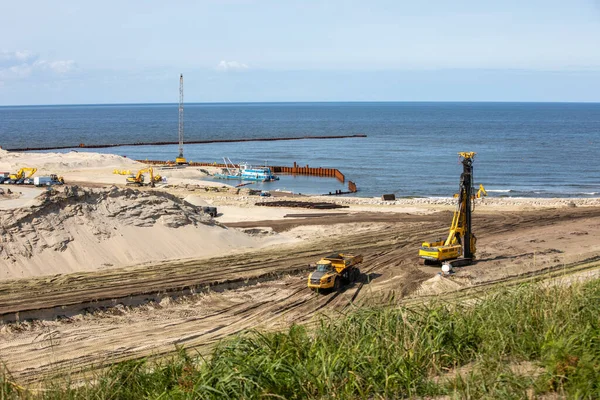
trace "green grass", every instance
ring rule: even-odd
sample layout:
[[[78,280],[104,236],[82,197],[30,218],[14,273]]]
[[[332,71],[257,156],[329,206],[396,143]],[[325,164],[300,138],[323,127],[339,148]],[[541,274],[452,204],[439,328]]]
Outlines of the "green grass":
[[[89,383],[77,386],[61,383],[48,384],[44,391],[24,391],[13,385],[7,373],[0,382],[1,398],[88,399],[254,399],[305,399],[336,398],[343,399],[425,397],[523,399],[550,393],[569,398],[600,398],[600,280],[568,287],[544,287],[533,285],[496,291],[473,301],[446,304],[440,299],[421,306],[362,308],[321,320],[320,324],[310,330],[301,326],[293,326],[284,333],[251,332],[222,342],[207,360],[192,356],[180,349],[171,359],[156,363],[145,360],[131,361],[115,365]]]

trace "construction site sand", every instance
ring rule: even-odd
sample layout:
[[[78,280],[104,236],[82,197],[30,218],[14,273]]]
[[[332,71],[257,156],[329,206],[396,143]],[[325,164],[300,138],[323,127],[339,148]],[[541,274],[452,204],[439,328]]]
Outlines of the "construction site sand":
[[[278,329],[293,323],[310,323],[321,312],[351,308],[358,304],[377,302],[385,304],[407,297],[440,295],[477,283],[483,283],[579,261],[600,255],[600,209],[585,209],[544,210],[519,214],[501,213],[476,215],[475,226],[477,230],[480,259],[477,264],[461,269],[452,277],[438,277],[438,268],[416,266],[414,236],[422,237],[444,231],[446,223],[438,215],[424,216],[422,224],[404,223],[365,223],[369,215],[357,214],[352,223],[301,227],[288,230],[304,237],[318,231],[312,244],[312,249],[327,248],[334,242],[344,246],[359,246],[365,258],[361,283],[349,286],[340,293],[317,295],[306,288],[306,274],[294,274],[222,291],[206,291],[189,297],[169,298],[132,308],[119,306],[106,310],[59,320],[29,321],[6,325],[0,328],[0,357],[19,383],[62,370],[75,371],[91,363],[99,364],[141,356],[162,354],[173,351],[176,346],[194,347],[204,354],[220,339],[251,328]],[[270,264],[276,264],[280,254],[271,248],[260,254]],[[597,276],[597,270],[576,275],[578,280]]]
[[[202,258],[267,246],[288,241],[285,237],[260,238],[251,236],[215,223],[198,209],[173,196],[160,192],[143,192],[133,189],[82,189],[77,187],[65,186],[52,191],[41,191],[30,207],[5,210],[0,217],[0,280],[108,269],[154,261],[188,258]]]
[[[266,266],[283,271],[298,264],[312,262],[325,251],[353,249],[365,255],[361,281],[346,288],[339,294],[317,296],[306,288],[306,274],[282,275],[219,292],[209,291],[176,301],[166,297],[161,301],[131,308],[118,306],[108,310],[55,321],[22,322],[3,326],[0,330],[0,358],[17,378],[37,379],[56,369],[75,369],[86,365],[172,351],[175,345],[192,346],[206,352],[215,341],[246,329],[258,327],[282,327],[294,322],[307,322],[321,311],[344,308],[371,301],[386,302],[399,298],[443,293],[474,284],[483,284],[553,267],[567,265],[600,255],[600,199],[511,199],[489,198],[479,203],[474,216],[475,231],[478,236],[478,263],[462,269],[450,278],[437,276],[439,268],[417,266],[416,253],[420,241],[446,234],[454,204],[454,199],[402,199],[386,203],[379,199],[342,197],[305,199],[346,204],[349,209],[326,211],[332,217],[299,219],[286,218],[286,214],[315,213],[311,210],[254,206],[264,198],[199,191],[186,187],[203,173],[191,170],[179,170],[169,181],[168,187],[140,191],[120,188],[96,189],[114,191],[114,197],[99,201],[83,201],[79,210],[75,201],[28,219],[27,215],[48,195],[37,189],[22,187],[19,201],[0,197],[3,238],[0,247],[10,243],[13,260],[0,258],[0,271],[9,268],[13,277],[68,273],[82,270],[103,271],[125,265],[163,260],[210,257],[234,253],[229,261],[233,266],[241,256],[263,260]],[[121,157],[84,153],[55,155],[21,154],[0,152],[0,170],[14,171],[20,166],[35,166],[50,173],[61,173],[68,179],[92,183],[123,182],[124,176],[111,174],[114,168],[137,169],[142,165]],[[215,220],[232,225],[236,222],[254,223],[256,234],[248,235],[233,228],[223,229],[192,210],[193,206],[216,205],[221,215]],[[122,206],[123,217],[110,217],[97,206],[112,201]],[[242,267],[221,278],[235,279],[248,270]],[[9,282],[0,278],[1,282],[18,289],[20,281]],[[173,216],[187,215],[191,221],[184,223]],[[115,277],[126,282],[128,275]]]
[[[79,183],[84,182],[106,184],[125,184],[125,175],[114,174],[114,170],[123,171],[128,171],[134,174],[139,170],[148,167],[148,165],[119,155],[72,151],[65,153],[29,153],[10,152],[0,149],[0,172],[9,172],[13,173],[24,167],[37,168],[36,176],[40,176],[52,174],[57,174],[63,177],[67,183],[75,182]],[[172,168],[154,167],[156,173],[166,178],[167,183],[172,185],[191,184],[199,186],[215,186],[214,182],[201,180],[207,175],[198,168]],[[229,186],[220,184],[218,186]]]
[[[23,167],[38,168],[38,174],[46,174],[53,173],[62,174],[84,169],[98,169],[102,168],[123,169],[136,169],[142,164],[130,159],[116,155],[73,151],[66,153],[28,153],[10,152],[0,149],[0,171],[14,172]]]

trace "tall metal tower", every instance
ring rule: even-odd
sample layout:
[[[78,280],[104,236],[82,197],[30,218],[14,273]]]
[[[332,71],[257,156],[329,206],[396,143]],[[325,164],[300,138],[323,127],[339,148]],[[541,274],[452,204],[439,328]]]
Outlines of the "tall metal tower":
[[[176,164],[187,164],[187,160],[184,158],[183,151],[184,126],[184,107],[183,103],[184,99],[183,80],[183,76],[184,75],[180,74],[179,100],[179,115],[178,128],[179,150],[179,154],[176,160]]]

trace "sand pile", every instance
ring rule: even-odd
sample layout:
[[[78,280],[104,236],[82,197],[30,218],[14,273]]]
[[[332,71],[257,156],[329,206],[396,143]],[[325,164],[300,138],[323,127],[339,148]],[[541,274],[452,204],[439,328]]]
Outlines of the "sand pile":
[[[53,173],[59,174],[68,171],[91,168],[126,169],[139,169],[143,164],[121,156],[111,154],[89,153],[81,153],[76,151],[72,151],[67,153],[28,153],[10,152],[0,149],[0,171],[5,171],[16,172],[19,168],[26,167],[34,167],[38,169],[38,175]]]
[[[423,282],[420,287],[416,292],[416,295],[421,296],[437,295],[458,290],[464,286],[449,278],[438,274],[431,278]]]
[[[198,208],[169,194],[156,191],[139,191],[134,189],[113,187],[109,189],[82,189],[75,186],[68,186],[59,189],[42,193],[30,208],[19,208],[3,211],[0,216],[0,279],[7,279],[94,270],[138,264],[144,262],[187,257],[210,257],[232,250],[262,246],[264,242],[233,229],[228,229],[215,223]]]
[[[125,176],[118,174],[113,174],[114,170],[135,172],[149,165],[119,155],[72,151],[65,153],[54,153],[10,152],[0,149],[0,172],[17,172],[21,167],[37,168],[36,176],[42,176],[52,174],[62,175],[67,183],[96,183],[109,185],[125,183]],[[155,174],[159,174],[166,179],[168,183],[175,186],[182,185],[192,185],[196,187],[217,186],[228,186],[221,182],[217,183],[210,181],[201,181],[208,176],[201,168],[163,168],[159,166],[153,166]]]

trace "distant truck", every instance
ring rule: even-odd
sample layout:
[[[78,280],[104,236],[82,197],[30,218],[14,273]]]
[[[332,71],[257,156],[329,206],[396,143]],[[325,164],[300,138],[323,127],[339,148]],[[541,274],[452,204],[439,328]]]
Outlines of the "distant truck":
[[[33,184],[38,187],[43,186],[59,185],[64,184],[64,180],[62,177],[58,177],[56,174],[52,174],[49,176],[44,176],[34,177],[33,180]]]
[[[343,285],[353,282],[358,279],[360,275],[360,271],[357,265],[363,262],[363,256],[361,255],[334,253],[319,260],[316,265],[316,270],[311,273],[308,278],[308,288],[319,291],[336,290],[340,290]]]

